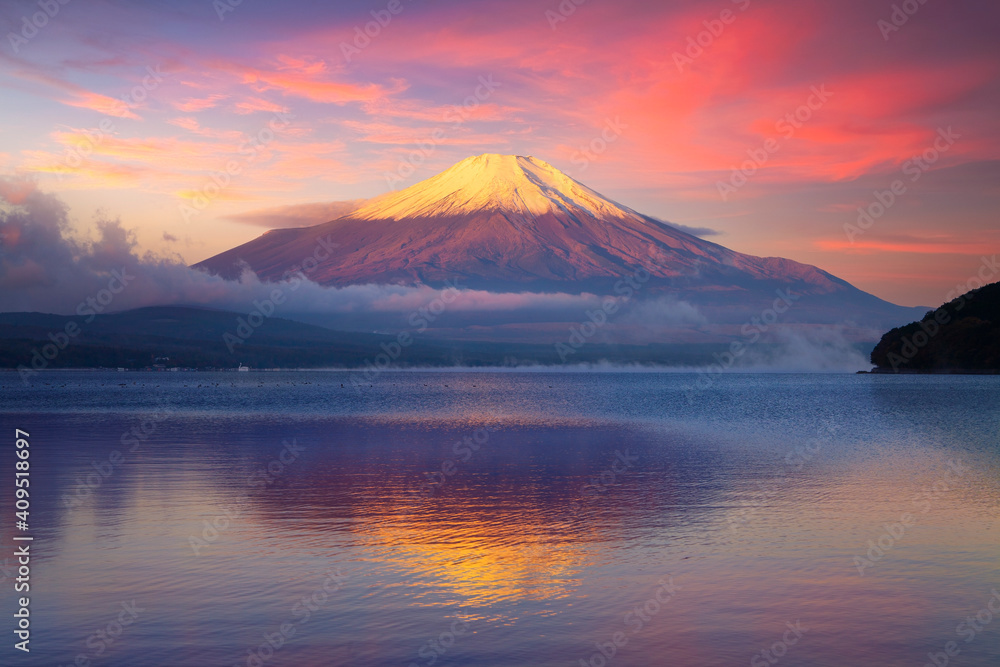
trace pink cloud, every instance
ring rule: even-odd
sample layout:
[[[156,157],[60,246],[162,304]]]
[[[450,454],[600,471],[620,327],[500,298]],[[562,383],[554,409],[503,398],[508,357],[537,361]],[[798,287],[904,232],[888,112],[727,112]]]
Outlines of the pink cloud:
[[[194,134],[211,138],[232,140],[237,141],[244,136],[242,132],[235,130],[223,130],[207,128],[201,126],[197,119],[190,117],[179,117],[168,120],[167,123],[171,124],[186,130]]]
[[[289,108],[257,97],[251,97],[235,104],[235,111],[239,114],[245,115],[261,111],[275,113],[289,113]]]
[[[341,105],[351,102],[361,102],[370,101],[405,90],[407,85],[399,79],[395,80],[388,86],[372,83],[355,83],[330,76],[323,61],[315,62],[297,69],[291,66],[287,57],[274,66],[256,66],[230,61],[217,61],[205,64],[214,69],[236,76],[240,82],[256,92],[275,91],[284,95],[298,97],[321,103]]]
[[[173,106],[180,111],[187,113],[192,113],[202,111],[216,107],[220,102],[228,97],[228,95],[222,94],[212,94],[203,98],[188,98],[173,102]]]

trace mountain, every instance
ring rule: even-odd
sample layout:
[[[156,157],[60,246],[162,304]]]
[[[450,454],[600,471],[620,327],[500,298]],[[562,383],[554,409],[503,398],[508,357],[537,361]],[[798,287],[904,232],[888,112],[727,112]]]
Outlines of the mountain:
[[[720,321],[739,322],[773,302],[776,289],[790,289],[802,297],[790,321],[835,324],[847,320],[881,330],[913,318],[915,311],[885,302],[816,267],[781,258],[762,258],[736,252],[692,235],[608,199],[537,158],[488,154],[466,159],[445,171],[406,189],[374,198],[344,217],[312,227],[273,230],[252,241],[198,263],[194,267],[234,279],[247,267],[265,281],[277,281],[316,252],[322,241],[338,245],[308,276],[326,287],[369,283],[438,286],[457,278],[464,287],[495,292],[550,292],[611,294],[617,281],[647,270],[651,277],[643,296],[673,296],[708,310]]]
[[[870,355],[877,372],[1000,372],[1000,283],[993,283],[965,294],[926,314],[921,320],[892,330],[885,334]]]

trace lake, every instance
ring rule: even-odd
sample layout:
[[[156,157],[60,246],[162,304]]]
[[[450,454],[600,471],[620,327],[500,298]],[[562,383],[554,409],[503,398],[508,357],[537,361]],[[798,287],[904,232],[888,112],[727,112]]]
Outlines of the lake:
[[[695,374],[640,372],[386,372],[359,385],[357,372],[254,372],[246,373],[51,372],[38,374],[26,388],[16,373],[0,373],[2,540],[3,665],[160,666],[519,666],[783,665],[806,667],[958,665],[972,667],[1000,665],[1000,377],[726,374],[699,383]],[[30,536],[30,654],[14,650],[14,620],[15,536]],[[14,527],[15,428],[30,433],[30,529]]]

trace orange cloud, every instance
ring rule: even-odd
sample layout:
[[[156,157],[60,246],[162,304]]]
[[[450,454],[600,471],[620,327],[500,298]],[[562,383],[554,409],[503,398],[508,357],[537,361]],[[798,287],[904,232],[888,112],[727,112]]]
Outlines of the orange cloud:
[[[325,63],[320,61],[295,69],[286,57],[277,67],[269,68],[251,66],[233,62],[216,62],[209,65],[214,68],[237,76],[242,83],[259,93],[271,90],[290,96],[305,98],[315,102],[341,105],[351,102],[361,102],[370,101],[405,90],[407,86],[402,80],[394,80],[390,89],[374,83],[359,84],[333,80],[327,74]]]
[[[202,127],[198,121],[192,117],[178,117],[167,121],[167,123],[174,125],[197,135],[211,138],[238,141],[244,136],[243,133],[237,130],[224,130]]]
[[[67,105],[92,110],[107,116],[136,120],[140,117],[132,112],[127,104],[123,101],[100,94],[87,91],[81,91],[74,97],[62,102]]]
[[[235,110],[237,114],[246,115],[260,111],[276,113],[288,113],[289,109],[282,105],[276,104],[260,98],[250,97],[243,101],[239,102],[235,105]]]
[[[192,113],[206,110],[217,106],[220,102],[228,97],[228,95],[222,94],[213,94],[203,98],[188,98],[184,100],[173,102],[173,106],[180,111],[187,113]]]
[[[57,90],[60,94],[56,99],[61,103],[69,106],[96,111],[105,115],[136,120],[140,118],[132,112],[129,105],[122,101],[87,89],[53,74],[45,68],[30,62],[0,54],[0,63],[7,65],[3,73],[34,84],[41,84],[45,87]]]
[[[42,151],[25,152],[22,167],[26,172],[55,175],[63,178],[71,176],[73,180],[61,180],[61,187],[69,189],[114,188],[134,188],[144,183],[150,178],[164,175],[160,172],[145,165],[130,165],[111,162],[99,159],[87,159],[78,166],[72,166],[65,161],[65,156]]]

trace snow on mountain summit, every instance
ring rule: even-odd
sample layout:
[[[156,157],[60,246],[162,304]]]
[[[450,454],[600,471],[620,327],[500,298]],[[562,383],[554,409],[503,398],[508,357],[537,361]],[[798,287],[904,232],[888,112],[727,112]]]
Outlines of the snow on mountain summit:
[[[350,216],[354,219],[370,220],[461,216],[497,210],[509,214],[534,217],[551,213],[564,213],[575,217],[585,215],[594,218],[630,218],[641,222],[644,218],[634,211],[612,201],[573,179],[546,162],[533,157],[492,154],[485,154],[465,159],[443,172],[408,188],[376,198]]]

